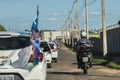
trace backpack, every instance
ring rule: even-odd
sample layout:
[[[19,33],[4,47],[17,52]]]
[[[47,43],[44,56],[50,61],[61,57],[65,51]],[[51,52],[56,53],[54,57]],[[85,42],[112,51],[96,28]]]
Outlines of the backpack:
[[[80,40],[79,45],[79,50],[82,51],[90,51],[91,45],[90,46],[90,41],[88,39],[84,38]]]

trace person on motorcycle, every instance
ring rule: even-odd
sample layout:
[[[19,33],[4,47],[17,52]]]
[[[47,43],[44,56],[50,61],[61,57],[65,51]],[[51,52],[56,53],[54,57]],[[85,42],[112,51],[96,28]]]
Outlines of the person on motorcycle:
[[[77,45],[77,58],[78,68],[81,68],[82,59],[81,55],[81,51],[80,46],[84,43],[86,43],[88,45],[86,46],[93,47],[92,43],[87,37],[87,36],[86,32],[82,32],[81,34],[81,38],[82,39],[78,40]],[[93,55],[91,54],[93,53],[89,52],[90,55]]]

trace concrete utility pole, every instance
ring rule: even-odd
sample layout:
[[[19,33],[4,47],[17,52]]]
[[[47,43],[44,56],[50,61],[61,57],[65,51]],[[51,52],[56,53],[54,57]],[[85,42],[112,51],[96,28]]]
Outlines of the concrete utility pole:
[[[79,21],[78,8],[78,0],[76,0],[76,27],[78,35],[77,41],[78,40],[80,39],[80,30],[79,25]]]
[[[67,30],[66,25],[67,21],[66,20],[62,28],[62,30],[63,34],[62,32],[63,41],[66,45],[66,36],[67,38],[66,31],[67,31],[66,28]]]
[[[107,54],[107,42],[106,29],[106,24],[105,11],[104,0],[101,0],[102,12],[102,24],[103,36],[103,56],[105,57]]]
[[[52,36],[53,38],[52,34],[52,30],[50,30],[50,41],[52,41]]]
[[[88,27],[88,0],[85,0],[85,18],[86,22],[85,20],[86,25],[86,29],[87,37],[87,39],[89,34]]]
[[[68,20],[66,23],[66,43],[68,46]]]
[[[69,29],[69,45],[71,45],[71,33],[72,21],[71,15],[72,11],[70,11],[69,14],[69,21],[68,19],[69,23],[68,22]]]

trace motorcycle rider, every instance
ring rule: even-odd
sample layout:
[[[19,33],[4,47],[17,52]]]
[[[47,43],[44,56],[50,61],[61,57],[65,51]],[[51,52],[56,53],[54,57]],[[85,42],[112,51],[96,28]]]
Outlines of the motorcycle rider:
[[[82,39],[78,40],[77,45],[77,58],[78,68],[80,68],[82,63],[81,51],[80,47],[82,44],[83,43],[87,43],[87,46],[92,47],[93,47],[92,43],[87,37],[87,36],[86,32],[82,32],[81,34],[81,38]],[[87,54],[93,56],[91,52],[90,52]],[[91,64],[91,66],[92,66],[92,65]]]

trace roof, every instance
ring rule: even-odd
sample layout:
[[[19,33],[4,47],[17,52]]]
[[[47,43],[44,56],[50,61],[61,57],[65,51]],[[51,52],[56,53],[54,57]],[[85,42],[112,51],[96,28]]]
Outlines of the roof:
[[[107,26],[107,30],[116,29],[114,28],[119,28],[120,26],[119,24],[112,24],[114,25]]]
[[[25,36],[28,37],[26,36],[30,37],[30,34],[26,33],[18,32],[0,32],[0,38],[1,36],[4,37],[17,36]]]

